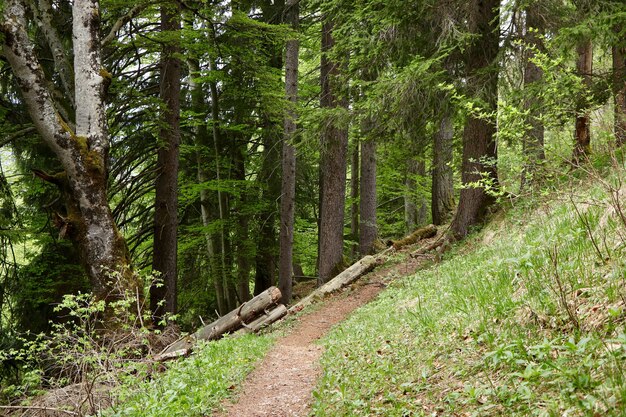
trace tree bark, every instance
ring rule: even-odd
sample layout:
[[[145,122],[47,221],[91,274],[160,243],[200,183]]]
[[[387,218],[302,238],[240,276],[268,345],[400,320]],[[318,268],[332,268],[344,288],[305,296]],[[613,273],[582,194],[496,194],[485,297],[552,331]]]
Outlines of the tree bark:
[[[432,237],[437,234],[437,230],[436,226],[432,224],[421,228],[415,231],[406,237],[397,241],[390,242],[395,250],[398,250],[406,246],[414,244],[423,239]]]
[[[62,188],[67,210],[61,218],[64,223],[62,229],[78,248],[80,259],[92,284],[94,293],[99,299],[110,300],[120,298],[125,291],[141,290],[136,276],[130,269],[128,252],[123,238],[117,228],[108,205],[106,189],[109,142],[106,120],[104,97],[104,85],[112,76],[102,68],[100,52],[100,34],[99,5],[96,0],[75,0],[73,8],[74,68],[74,87],[76,107],[76,126],[75,133],[70,127],[70,121],[62,119],[48,88],[49,82],[45,77],[36,55],[34,45],[27,33],[27,20],[24,1],[9,0],[4,3],[1,29],[4,35],[3,52],[13,71],[32,121],[42,139],[54,151],[65,172],[55,176],[54,182]]]
[[[527,185],[531,185],[537,178],[538,168],[545,159],[544,142],[544,126],[540,118],[541,96],[532,88],[540,83],[543,77],[543,70],[532,61],[536,50],[543,50],[543,44],[541,36],[543,33],[536,6],[529,6],[526,10],[526,41],[529,48],[524,55],[524,70],[523,81],[526,94],[524,101],[524,109],[528,112],[527,123],[530,127],[523,137],[523,147],[524,163],[521,180],[521,188],[524,189]]]
[[[351,206],[351,238],[353,242],[352,251],[352,260],[358,259],[359,245],[359,190],[359,172],[360,158],[359,153],[360,145],[359,141],[354,141],[354,147],[352,151],[351,162],[351,179],[350,183],[351,191],[350,195],[352,203]]]
[[[361,143],[361,164],[360,187],[360,199],[359,250],[361,256],[370,255],[374,250],[374,246],[377,236],[377,226],[376,207],[377,203],[376,192],[376,142],[372,139],[368,139]],[[370,120],[363,123],[371,124]]]
[[[288,310],[291,312],[296,312],[311,304],[317,300],[346,286],[358,279],[376,267],[378,258],[372,255],[368,255],[355,263],[330,280],[293,306]]]
[[[166,313],[175,314],[177,310],[177,273],[178,175],[180,136],[180,111],[181,63],[177,56],[181,52],[177,40],[164,43],[162,54],[161,66],[160,97],[164,104],[164,111],[162,117],[164,126],[160,129],[158,151],[154,223],[153,270],[158,273],[159,282],[152,285],[150,289],[150,306],[154,323],[158,324],[162,320]],[[180,34],[179,6],[163,5],[161,9],[161,32],[167,34]]]
[[[277,303],[280,299],[281,295],[279,289],[275,287],[270,288],[220,318],[196,331],[193,335],[188,336],[174,343],[166,348],[162,354],[165,354],[192,349],[195,343],[200,340],[210,341],[218,339],[226,333],[232,332],[241,327],[245,323],[252,320],[267,309]]]
[[[446,111],[441,119],[439,129],[434,135],[433,154],[433,161],[431,195],[431,211],[433,224],[438,225],[444,224],[449,220],[454,209],[453,169],[452,170],[454,125],[450,111]]]
[[[404,183],[405,188],[404,192],[405,232],[409,233],[417,228],[418,220],[418,211],[415,199],[415,192],[417,188],[417,183],[415,179],[418,169],[418,162],[415,157],[411,156],[407,161],[407,168]]]
[[[578,113],[576,117],[574,138],[575,140],[573,154],[573,161],[574,165],[584,162],[591,151],[590,122],[590,116],[587,108],[578,109]],[[584,86],[588,88],[591,87],[593,51],[592,43],[591,39],[584,39],[577,47],[577,52],[578,56],[576,66],[577,73],[582,77]],[[581,94],[588,94],[588,91],[585,91]],[[580,101],[584,102],[587,101],[583,99]]]
[[[293,247],[295,212],[296,168],[296,150],[294,144],[297,127],[296,123],[297,115],[296,109],[298,96],[298,73],[299,41],[295,39],[287,40],[285,55],[285,93],[288,107],[285,113],[282,149],[282,175],[280,213],[280,243],[279,266],[279,288],[282,293],[282,304],[289,304],[292,296],[293,276]],[[299,6],[297,0],[286,0],[286,21],[296,31],[299,26]]]
[[[624,43],[620,45],[615,45],[612,47],[613,69],[614,78],[613,82],[614,86],[614,133],[616,142],[616,146],[620,147],[626,143],[626,46],[622,46]],[[615,33],[621,33],[621,26],[615,28]]]
[[[348,139],[347,129],[339,125],[336,120],[330,120],[324,128],[321,139],[320,182],[320,214],[318,262],[319,266],[319,285],[326,282],[342,269],[343,261],[343,233],[346,179],[346,166]],[[338,83],[339,68],[337,63],[330,58],[329,53],[334,45],[332,21],[325,17],[322,26],[321,90],[321,97],[320,104],[323,109],[330,109],[347,108],[347,101],[338,97],[339,90]]]
[[[458,209],[451,226],[451,232],[454,239],[462,239],[469,233],[470,227],[477,224],[483,220],[489,206],[495,202],[494,196],[486,192],[485,187],[475,185],[487,182],[493,187],[497,186],[497,150],[495,137],[496,127],[494,121],[481,118],[474,114],[468,114],[463,134],[462,181],[464,187],[461,191]],[[470,30],[477,38],[466,52],[467,86],[470,97],[480,99],[484,104],[483,112],[495,114],[497,107],[498,72],[496,68],[499,48],[499,0],[472,0],[468,19]]]

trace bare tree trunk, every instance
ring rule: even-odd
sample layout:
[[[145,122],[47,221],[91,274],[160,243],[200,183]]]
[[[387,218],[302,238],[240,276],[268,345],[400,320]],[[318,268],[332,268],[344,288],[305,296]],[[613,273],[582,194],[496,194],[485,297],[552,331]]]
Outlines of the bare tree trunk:
[[[544,141],[544,126],[540,118],[540,112],[541,104],[537,101],[542,99],[539,94],[535,94],[531,87],[538,85],[543,77],[543,70],[536,65],[532,60],[535,54],[533,49],[525,51],[524,73],[523,77],[524,87],[528,91],[524,101],[524,109],[528,112],[527,123],[531,128],[525,133],[522,144],[524,157],[524,166],[522,171],[521,186],[522,189],[536,180],[537,172],[541,162],[545,160]],[[529,6],[526,11],[526,41],[529,46],[535,49],[543,49],[541,25],[536,6]]]
[[[495,202],[494,196],[486,192],[485,188],[469,185],[479,182],[490,182],[492,186],[497,186],[497,150],[495,137],[496,127],[494,122],[470,114],[467,118],[463,134],[462,182],[465,186],[461,191],[458,209],[451,226],[452,235],[456,239],[462,239],[469,233],[469,229],[483,220],[489,206]],[[497,64],[499,45],[499,0],[472,0],[469,19],[470,31],[478,37],[466,52],[467,86],[471,97],[480,98],[485,103],[484,112],[493,113],[497,110],[497,97],[498,71],[491,67]]]
[[[356,259],[358,257],[359,247],[359,182],[359,154],[360,144],[358,141],[354,141],[354,146],[351,159],[351,202],[352,200],[351,209],[351,238],[354,242],[352,248],[352,259]]]
[[[414,157],[410,157],[407,161],[407,167],[406,176],[404,182],[405,189],[404,196],[405,225],[406,233],[410,233],[417,227],[418,221],[418,211],[415,199],[415,192],[417,188],[417,183],[415,180],[418,170],[418,162]]]
[[[346,179],[348,133],[346,128],[338,126],[337,122],[333,120],[325,128],[321,136],[320,189],[320,216],[318,261],[319,265],[319,285],[328,281],[343,268],[343,233]],[[328,109],[347,107],[347,100],[338,98],[338,64],[330,59],[328,55],[334,44],[333,33],[333,23],[323,16],[322,33],[321,87],[321,107]]]
[[[250,216],[244,209],[248,201],[248,196],[246,189],[236,200],[237,207],[232,211],[236,213],[237,223],[235,234],[235,254],[237,266],[237,294],[238,302],[241,303],[248,301],[251,297],[250,288],[250,273],[252,266],[251,257],[254,252],[254,247],[253,242],[250,238],[249,230]],[[246,147],[247,143],[243,141],[240,144],[233,143],[233,151],[234,179],[242,182],[246,180],[245,157],[247,151]]]
[[[576,165],[584,161],[591,151],[590,138],[590,116],[587,109],[579,109],[579,113],[576,117],[575,128],[575,133],[574,137],[575,141],[573,153],[573,163]],[[578,74],[583,77],[583,82],[586,87],[590,87],[591,83],[593,52],[592,42],[591,39],[586,39],[579,44],[577,48],[578,57],[576,67]]]
[[[296,111],[298,92],[298,69],[299,43],[297,39],[287,40],[285,56],[285,92],[289,107],[286,112],[284,122],[284,133],[282,147],[282,173],[280,217],[279,288],[282,294],[281,303],[286,304],[291,302],[293,279],[293,243],[295,212],[296,164],[296,151],[293,142],[296,136],[296,123],[297,115]],[[286,7],[287,23],[297,30],[299,26],[299,9],[297,0],[287,0]]]
[[[160,96],[166,108],[162,117],[164,125],[160,132],[160,146],[158,150],[155,208],[155,226],[153,249],[153,270],[160,274],[161,283],[152,285],[150,289],[150,306],[154,322],[158,324],[166,313],[176,314],[177,308],[177,276],[178,176],[180,133],[180,112],[181,64],[176,55],[180,53],[180,48],[176,41],[165,43],[162,51]],[[179,17],[180,13],[177,6],[163,5],[161,9],[161,32],[166,33],[179,33],[180,29]]]
[[[3,6],[3,14],[0,29],[3,34],[3,51],[17,81],[25,104],[38,133],[59,159],[65,172],[55,175],[41,177],[57,184],[62,189],[68,212],[58,214],[61,234],[70,238],[78,248],[80,259],[91,281],[95,295],[100,299],[118,299],[126,289],[132,291],[141,290],[136,275],[129,270],[129,258],[124,239],[118,231],[108,205],[106,189],[109,142],[104,101],[104,86],[110,81],[111,75],[102,68],[100,52],[100,35],[99,4],[94,0],[75,0],[73,4],[74,74],[74,100],[76,104],[76,127],[74,132],[70,127],[71,122],[62,118],[48,88],[50,81],[46,79],[27,29],[26,5],[20,0],[6,0]]]
[[[614,83],[614,130],[616,146],[623,146],[626,142],[626,46],[616,46],[612,48]],[[619,26],[614,29],[616,33],[622,32]]]
[[[228,312],[227,303],[224,294],[223,280],[220,271],[220,256],[216,252],[216,246],[220,245],[215,233],[205,232],[206,246],[206,254],[208,258],[216,296],[217,309],[220,314],[224,314]],[[212,164],[209,155],[213,155],[212,141],[215,137],[215,134],[211,139],[205,123],[199,123],[195,133],[196,158],[197,162],[197,176],[199,184],[205,184],[210,178],[208,169]],[[190,75],[190,85],[192,105],[193,111],[199,114],[204,110],[206,105],[204,97],[204,91],[201,84],[196,83],[194,79],[199,73],[199,67],[198,63],[192,60],[188,60]],[[211,193],[203,186],[200,191],[200,203],[202,223],[205,228],[209,228],[210,224],[218,218],[215,214],[218,210],[212,203],[211,198]],[[218,117],[218,112],[212,112],[212,117]],[[217,102],[211,103],[216,106]]]
[[[431,211],[433,224],[438,225],[444,224],[449,220],[454,209],[453,169],[452,168],[454,127],[451,112],[447,111],[443,116],[441,120],[439,130],[434,134],[433,155],[432,182],[431,197]]]
[[[361,149],[362,154],[361,163],[360,188],[360,218],[359,249],[361,256],[369,255],[374,252],[374,246],[377,236],[377,226],[376,207],[377,203],[376,188],[376,143],[372,138],[362,142]],[[369,120],[364,123],[371,124]]]

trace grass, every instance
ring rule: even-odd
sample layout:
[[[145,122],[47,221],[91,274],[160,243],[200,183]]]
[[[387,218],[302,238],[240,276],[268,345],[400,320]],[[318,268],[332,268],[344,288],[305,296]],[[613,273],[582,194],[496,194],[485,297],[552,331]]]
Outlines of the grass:
[[[123,386],[116,390],[117,405],[105,411],[103,416],[172,417],[178,416],[187,417],[211,415],[214,410],[219,409],[221,403],[233,394],[260,358],[262,358],[273,343],[274,337],[270,335],[247,335],[237,338],[227,338],[214,342],[206,343],[198,347],[191,357],[171,363],[167,371],[157,375],[153,378],[139,382],[131,375]]]
[[[324,374],[315,393],[313,416],[430,416],[434,415],[485,416],[615,416],[626,415],[626,331],[625,327],[626,265],[624,259],[626,228],[608,198],[608,188],[595,179],[612,178],[614,187],[619,187],[618,175],[592,173],[592,181],[576,180],[560,190],[552,202],[533,201],[508,210],[500,219],[447,254],[443,262],[396,282],[374,302],[362,308],[323,340],[326,351],[322,359]]]

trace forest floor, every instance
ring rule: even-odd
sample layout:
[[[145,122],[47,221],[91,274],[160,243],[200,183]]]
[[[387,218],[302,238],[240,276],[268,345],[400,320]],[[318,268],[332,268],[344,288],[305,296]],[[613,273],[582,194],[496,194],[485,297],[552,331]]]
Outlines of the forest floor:
[[[322,371],[319,361],[323,353],[323,348],[317,341],[329,332],[332,327],[346,319],[353,311],[371,301],[386,287],[387,283],[396,277],[414,273],[424,263],[423,259],[415,259],[407,256],[403,262],[381,267],[368,274],[349,287],[325,300],[322,305],[310,312],[299,316],[289,332],[279,339],[261,362],[245,381],[233,403],[224,404],[225,410],[218,416],[223,417],[289,417],[309,415],[312,395]]]

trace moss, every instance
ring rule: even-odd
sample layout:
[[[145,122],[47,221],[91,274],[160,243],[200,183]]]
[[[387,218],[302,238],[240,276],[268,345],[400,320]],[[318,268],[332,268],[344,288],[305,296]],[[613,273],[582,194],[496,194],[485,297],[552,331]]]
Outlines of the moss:
[[[104,79],[110,83],[113,77],[112,74],[105,69],[103,68],[101,68],[99,72],[99,75]]]
[[[76,134],[75,133],[60,115],[57,112],[57,118],[62,129],[64,131],[68,133],[72,139],[76,138]]]

